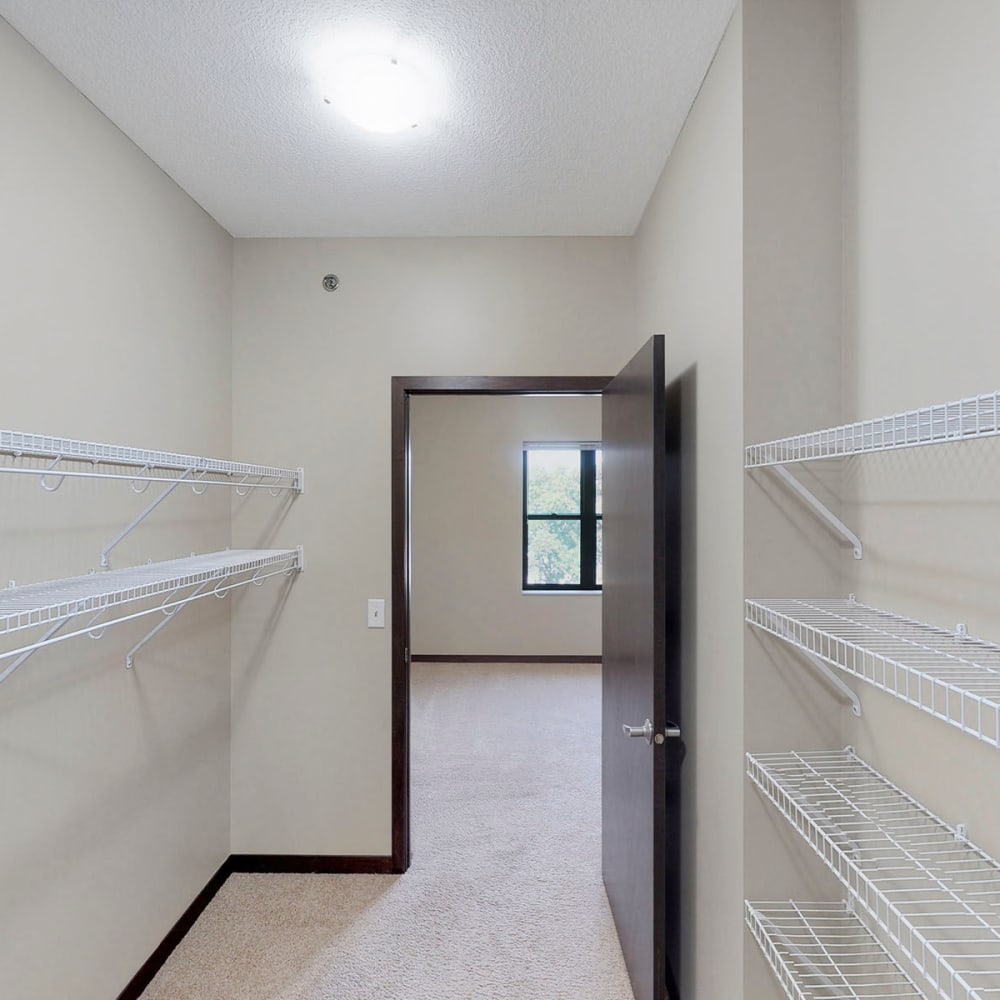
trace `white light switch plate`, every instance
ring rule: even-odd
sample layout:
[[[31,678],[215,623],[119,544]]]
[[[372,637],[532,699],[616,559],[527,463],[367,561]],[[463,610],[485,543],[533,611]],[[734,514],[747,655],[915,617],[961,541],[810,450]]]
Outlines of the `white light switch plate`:
[[[385,599],[368,599],[368,611],[367,622],[368,628],[385,628]]]

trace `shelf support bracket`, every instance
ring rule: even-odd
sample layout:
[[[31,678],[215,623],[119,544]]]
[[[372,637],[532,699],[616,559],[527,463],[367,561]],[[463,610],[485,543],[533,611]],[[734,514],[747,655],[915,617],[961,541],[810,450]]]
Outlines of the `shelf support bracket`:
[[[188,468],[176,479],[123,529],[115,537],[102,551],[100,557],[100,566],[107,569],[110,564],[109,556],[112,550],[126,537],[162,502],[180,485],[185,481],[195,472],[195,468]]]
[[[148,634],[129,650],[126,656],[126,669],[133,669],[135,654],[154,637],[181,611],[192,601],[199,597],[210,581],[204,581],[177,606],[170,610],[163,610],[164,617],[158,624],[151,629]]]
[[[857,718],[863,716],[859,697],[836,673],[833,669],[813,653],[798,647],[800,651],[814,667],[817,671],[821,673],[828,681],[852,706],[852,712]]]
[[[773,622],[774,626],[781,635],[842,695],[843,699],[850,702],[852,707],[852,713],[859,718],[863,715],[860,700],[855,691],[851,689],[835,670],[817,655],[796,642],[787,628],[778,622]]]
[[[0,673],[0,684],[14,673],[23,663],[29,659],[34,652],[59,632],[74,616],[70,615],[54,623],[48,628],[35,645],[21,653],[17,658]]]
[[[863,546],[859,537],[853,532],[820,500],[782,465],[778,464],[768,467],[823,520],[835,530],[838,534],[852,545],[854,558],[858,560],[863,559]]]

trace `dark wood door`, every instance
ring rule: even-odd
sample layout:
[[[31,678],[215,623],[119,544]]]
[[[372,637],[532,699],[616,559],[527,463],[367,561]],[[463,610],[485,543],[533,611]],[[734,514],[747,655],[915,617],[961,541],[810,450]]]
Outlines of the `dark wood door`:
[[[678,1000],[680,937],[680,769],[682,746],[677,732],[680,690],[679,669],[680,574],[679,463],[668,460],[668,441],[677,442],[676,428],[668,427],[663,337],[653,337],[603,392],[603,762],[602,771],[603,875],[636,1000]],[[637,730],[628,736],[623,726]],[[652,726],[642,734],[647,719]]]

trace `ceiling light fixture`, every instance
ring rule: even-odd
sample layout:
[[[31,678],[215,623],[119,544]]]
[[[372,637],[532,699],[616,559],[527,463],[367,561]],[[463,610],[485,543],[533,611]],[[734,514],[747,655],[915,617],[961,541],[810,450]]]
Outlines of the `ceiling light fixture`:
[[[348,119],[361,127],[374,132],[393,133],[413,128],[425,121],[434,109],[432,88],[424,73],[403,57],[368,51],[337,57],[323,87],[324,98]]]

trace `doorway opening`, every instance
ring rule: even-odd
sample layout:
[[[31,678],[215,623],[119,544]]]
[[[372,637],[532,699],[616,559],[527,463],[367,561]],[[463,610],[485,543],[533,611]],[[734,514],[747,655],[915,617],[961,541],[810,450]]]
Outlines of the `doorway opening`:
[[[392,863],[394,871],[403,872],[409,867],[411,856],[410,825],[410,669],[412,648],[410,587],[411,543],[411,494],[410,402],[414,395],[495,395],[518,396],[549,395],[558,396],[601,395],[610,377],[570,377],[548,376],[526,377],[476,377],[465,376],[413,377],[399,376],[392,379],[392,589]]]

